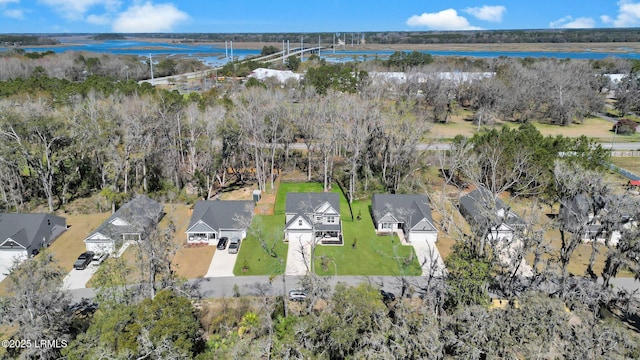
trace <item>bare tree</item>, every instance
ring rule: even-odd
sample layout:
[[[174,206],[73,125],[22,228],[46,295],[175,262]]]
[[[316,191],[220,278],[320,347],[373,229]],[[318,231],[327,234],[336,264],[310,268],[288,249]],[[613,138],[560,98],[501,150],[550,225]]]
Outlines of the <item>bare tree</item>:
[[[44,252],[34,258],[27,259],[21,263],[15,263],[11,269],[7,279],[9,282],[8,295],[0,300],[0,318],[4,324],[17,327],[18,331],[16,339],[30,342],[31,346],[26,346],[19,355],[24,358],[56,359],[60,357],[60,349],[53,347],[39,346],[41,340],[62,341],[70,341],[71,314],[67,311],[70,304],[70,298],[68,293],[61,290],[63,279],[66,274],[60,267],[55,264],[51,253]],[[17,357],[19,354],[11,354]]]

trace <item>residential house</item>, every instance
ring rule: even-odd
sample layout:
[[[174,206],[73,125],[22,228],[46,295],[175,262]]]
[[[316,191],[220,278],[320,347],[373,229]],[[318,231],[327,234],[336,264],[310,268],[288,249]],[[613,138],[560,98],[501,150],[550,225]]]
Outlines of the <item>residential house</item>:
[[[463,196],[459,200],[459,210],[476,234],[484,234],[490,240],[504,240],[510,242],[518,231],[524,230],[525,223],[520,217],[510,210],[510,207],[505,204],[498,196],[494,196],[491,192],[483,188],[478,188]]]
[[[579,193],[570,198],[562,200],[558,216],[560,222],[563,229],[571,233],[579,234],[584,242],[588,242],[595,241],[603,243],[607,242],[611,245],[617,245],[621,237],[621,229],[638,225],[630,216],[622,214],[615,216],[616,220],[616,224],[612,224],[613,228],[607,229],[602,223],[602,217],[606,215],[612,208],[617,208],[616,211],[622,211],[619,207],[619,199],[614,195],[602,198],[598,201],[582,193]]]
[[[254,201],[228,201],[216,200],[214,201],[199,201],[195,204],[187,231],[187,243],[203,243],[211,245],[215,245],[220,237],[244,239],[247,234],[247,229],[253,216],[254,210]]]
[[[13,213],[0,213],[0,252],[3,254],[2,259],[23,258],[37,254],[41,248],[48,246],[67,229],[66,219],[62,217],[50,214],[39,213],[35,214]]]
[[[288,193],[286,197],[285,212],[285,241],[295,240],[305,243],[319,242],[323,244],[343,244],[340,214],[340,201],[338,193],[328,192],[326,193]]]
[[[162,204],[155,201],[145,195],[139,195],[122,206],[85,239],[86,250],[98,253],[114,253],[126,241],[137,241],[144,240],[153,230],[164,215]]]
[[[374,194],[372,198],[372,212],[374,224],[378,232],[389,232],[402,231],[406,240],[410,242],[426,241],[433,244],[437,241],[438,231],[435,226],[434,223],[428,197],[426,195],[410,194]]]

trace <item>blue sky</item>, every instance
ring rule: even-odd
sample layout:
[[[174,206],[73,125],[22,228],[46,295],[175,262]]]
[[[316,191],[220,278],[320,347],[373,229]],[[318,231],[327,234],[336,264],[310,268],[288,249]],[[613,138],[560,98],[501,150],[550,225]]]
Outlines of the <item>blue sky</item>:
[[[424,0],[367,1],[361,0],[309,0],[295,1],[273,0],[208,0],[203,1],[189,0],[168,2],[161,0],[0,0],[0,33],[38,33],[69,32],[73,33],[132,32],[208,32],[217,33],[240,32],[335,32],[437,30],[582,28],[640,27],[640,0],[537,0],[485,1],[463,0],[436,1]]]

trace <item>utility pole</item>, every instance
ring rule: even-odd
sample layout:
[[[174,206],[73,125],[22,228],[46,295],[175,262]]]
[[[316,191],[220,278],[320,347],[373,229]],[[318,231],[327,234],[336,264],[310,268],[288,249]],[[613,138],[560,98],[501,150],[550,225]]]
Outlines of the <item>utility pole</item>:
[[[320,35],[318,35],[318,56],[320,59],[321,55],[321,42]]]
[[[301,62],[305,61],[304,60],[304,54],[303,35],[301,35],[301,48],[300,46],[301,54],[300,52],[301,56]]]
[[[225,58],[227,63],[229,59],[228,54],[228,42],[229,41],[225,40]]]
[[[284,38],[282,41],[282,61],[284,65],[285,63],[285,55],[286,51],[285,47]]]
[[[150,67],[151,79],[151,83],[153,86],[154,82],[153,67],[152,55],[150,53],[149,56]]]

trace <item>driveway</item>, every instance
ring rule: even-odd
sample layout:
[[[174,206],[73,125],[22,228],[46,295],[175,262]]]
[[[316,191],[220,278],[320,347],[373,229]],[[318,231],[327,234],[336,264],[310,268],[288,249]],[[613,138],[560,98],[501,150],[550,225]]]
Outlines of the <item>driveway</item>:
[[[90,264],[83,270],[72,269],[70,273],[64,278],[63,283],[63,289],[68,290],[81,289],[86,288],[86,285],[89,280],[95,273],[99,265]]]
[[[234,276],[233,270],[238,256],[238,254],[229,254],[227,249],[223,250],[216,250],[211,261],[209,268],[205,277],[230,277]],[[242,242],[239,250],[242,251]]]
[[[0,282],[4,280],[8,274],[10,269],[13,265],[16,259],[16,254],[4,251],[0,251]],[[19,260],[21,262],[25,260],[25,257]],[[20,258],[21,256],[17,257]]]
[[[426,241],[415,241],[409,244],[413,246],[419,262],[422,268],[422,276],[427,276],[431,275],[435,277],[443,277],[446,273],[445,265],[441,256],[436,246]]]
[[[285,271],[285,275],[291,276],[300,275],[305,275],[307,272],[307,267],[305,263],[305,258],[308,259],[310,258],[311,250],[311,244],[305,241],[295,240],[290,240],[288,246],[288,251],[286,267]]]

